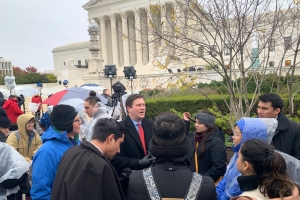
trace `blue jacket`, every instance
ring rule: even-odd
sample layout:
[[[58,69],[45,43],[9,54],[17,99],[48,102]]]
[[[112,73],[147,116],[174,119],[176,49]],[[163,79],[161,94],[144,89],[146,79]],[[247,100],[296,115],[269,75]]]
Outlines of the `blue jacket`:
[[[217,195],[219,200],[230,200],[231,197],[239,196],[242,192],[237,181],[237,177],[241,175],[238,170],[236,166],[236,162],[238,158],[238,152],[243,143],[248,140],[253,139],[259,139],[265,141],[270,140],[273,136],[277,126],[277,119],[271,119],[263,118],[265,119],[257,118],[243,118],[240,120],[245,120],[245,125],[242,131],[241,129],[242,135],[242,139],[239,145],[232,147],[233,151],[235,152],[229,163],[224,177],[218,184],[216,188]]]
[[[43,145],[41,147],[34,156],[33,161],[32,168],[33,166],[32,175],[32,185],[30,193],[33,200],[50,200],[51,196],[51,192],[55,177],[58,166],[61,159],[65,151],[72,147],[73,145],[66,135],[66,132],[59,132],[51,126],[47,130],[42,136]],[[77,145],[80,143],[76,140]]]

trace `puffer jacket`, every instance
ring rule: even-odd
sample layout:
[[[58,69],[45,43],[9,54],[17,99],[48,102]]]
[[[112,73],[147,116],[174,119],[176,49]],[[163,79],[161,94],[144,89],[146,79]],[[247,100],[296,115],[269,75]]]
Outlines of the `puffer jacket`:
[[[3,107],[6,111],[7,115],[11,122],[12,123],[16,123],[17,121],[18,116],[24,114],[24,112],[20,109],[18,105],[18,101],[13,99],[9,99],[7,100],[6,100],[3,106]]]
[[[63,155],[67,150],[73,146],[73,145],[67,136],[67,131],[61,132],[50,126],[47,130],[42,136],[43,145],[38,151],[34,157],[32,167],[33,167],[32,174],[32,186],[30,191],[32,200],[49,200],[51,197],[51,193],[54,180],[58,166]],[[76,138],[76,145],[80,145],[79,144],[78,134],[75,138]]]
[[[37,132],[33,130],[35,134],[33,138],[32,139],[30,146],[28,146],[29,142],[29,135],[26,131],[25,127],[27,122],[33,118],[34,118],[33,115],[29,114],[24,114],[19,116],[17,120],[18,128],[20,135],[19,142],[16,135],[13,131],[8,137],[6,143],[16,149],[19,153],[25,157],[26,161],[30,161],[39,148],[41,147],[42,143],[41,139]]]

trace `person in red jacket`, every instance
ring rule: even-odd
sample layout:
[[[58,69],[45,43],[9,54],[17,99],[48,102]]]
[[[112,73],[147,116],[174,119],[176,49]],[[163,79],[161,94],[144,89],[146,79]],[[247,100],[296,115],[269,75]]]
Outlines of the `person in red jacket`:
[[[35,116],[36,120],[39,120],[40,118],[40,113],[42,100],[40,95],[38,94],[37,94],[33,96],[31,102],[34,103],[40,104],[40,107],[39,105],[37,112],[36,110]]]
[[[18,104],[18,100],[16,95],[10,95],[8,100],[6,100],[3,106],[7,114],[7,115],[11,122],[11,126],[10,126],[9,130],[12,131],[18,130],[17,121],[18,116],[22,114],[24,114],[24,112],[19,108]]]

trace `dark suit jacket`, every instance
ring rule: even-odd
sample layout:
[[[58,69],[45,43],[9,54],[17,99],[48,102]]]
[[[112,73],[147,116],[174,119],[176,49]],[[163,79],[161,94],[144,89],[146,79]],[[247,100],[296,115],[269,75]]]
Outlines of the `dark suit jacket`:
[[[118,177],[115,171],[110,163],[98,149],[94,145],[84,140],[80,145],[66,151],[60,162],[57,172],[52,190],[51,199],[54,200],[105,200],[109,199],[116,200],[125,200]]]
[[[124,142],[121,145],[120,150],[120,154],[116,155],[111,161],[111,162],[117,171],[120,172],[122,169],[129,168],[133,170],[138,170],[138,163],[139,159],[141,159],[145,156],[140,138],[136,128],[133,123],[130,117],[128,115],[125,120],[121,121],[121,124],[128,130],[126,130]],[[146,146],[147,152],[149,149],[149,142],[152,137],[152,127],[153,121],[149,119],[144,118],[142,121],[142,126],[144,130],[144,131]]]

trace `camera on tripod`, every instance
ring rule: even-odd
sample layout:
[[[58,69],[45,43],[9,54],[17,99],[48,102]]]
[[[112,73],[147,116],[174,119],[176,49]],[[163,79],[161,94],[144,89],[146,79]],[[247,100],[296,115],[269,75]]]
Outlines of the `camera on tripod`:
[[[125,87],[121,82],[117,81],[117,82],[112,85],[112,86],[114,93],[125,93],[126,88]]]
[[[111,97],[113,101],[113,105],[116,105],[119,100],[120,102],[120,98],[123,97],[121,96],[128,93],[124,91],[126,90],[125,86],[120,82],[118,81],[112,85],[113,90],[114,92]]]
[[[19,102],[20,102],[24,101],[25,103],[25,100],[23,94],[20,94],[20,96],[17,96],[18,103]]]
[[[112,85],[112,88],[114,92],[111,97],[113,101],[113,109],[112,116],[113,116],[115,109],[115,108],[118,104],[118,102],[120,102],[121,114],[122,119],[125,119],[126,115],[123,105],[122,101],[122,97],[125,93],[126,94],[128,93],[124,91],[127,89],[125,87],[121,82],[118,81]],[[119,115],[118,119],[120,117]]]

